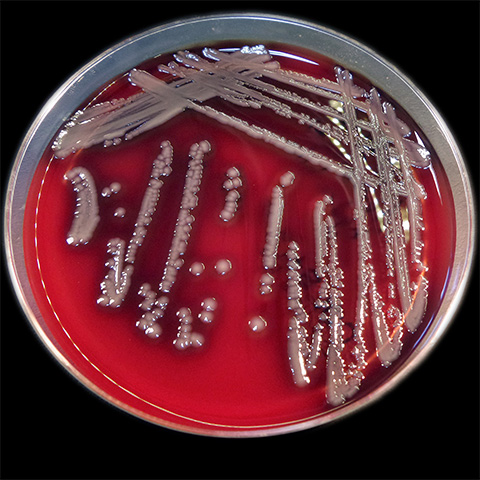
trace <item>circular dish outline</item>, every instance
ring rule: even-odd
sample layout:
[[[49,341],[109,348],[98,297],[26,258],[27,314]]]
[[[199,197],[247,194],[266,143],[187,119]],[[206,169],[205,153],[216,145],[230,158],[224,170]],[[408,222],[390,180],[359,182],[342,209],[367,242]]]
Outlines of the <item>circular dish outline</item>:
[[[472,190],[461,152],[445,122],[432,104],[409,79],[396,68],[369,48],[350,38],[325,27],[287,17],[267,14],[230,14],[187,18],[152,28],[117,44],[100,54],[71,76],[48,100],[30,127],[18,151],[8,184],[5,207],[5,246],[8,266],[16,294],[30,323],[47,348],[62,366],[84,385],[105,400],[119,408],[150,422],[180,431],[213,436],[236,437],[273,435],[310,428],[350,414],[379,399],[396,386],[413,370],[419,366],[446,331],[464,295],[472,265],[475,247],[475,216]],[[278,41],[278,38],[288,38],[289,44],[315,51],[362,75],[386,93],[404,109],[418,125],[437,152],[450,184],[453,193],[456,222],[456,241],[450,279],[436,317],[415,349],[397,372],[382,385],[370,393],[346,405],[312,417],[279,424],[259,426],[246,426],[212,425],[235,430],[204,430],[160,419],[140,411],[112,397],[78,371],[69,361],[66,354],[48,330],[36,304],[29,283],[23,256],[23,208],[27,192],[40,157],[59,128],[81,103],[108,81],[145,60],[166,53],[202,44],[223,41],[254,41],[259,42]],[[209,422],[188,419],[194,422],[212,426]],[[172,414],[159,406],[155,407]]]

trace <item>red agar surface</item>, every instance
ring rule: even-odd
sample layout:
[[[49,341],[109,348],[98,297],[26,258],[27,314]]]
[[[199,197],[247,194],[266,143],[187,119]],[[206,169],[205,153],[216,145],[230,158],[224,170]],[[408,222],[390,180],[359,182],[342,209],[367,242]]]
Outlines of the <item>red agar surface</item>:
[[[311,336],[320,312],[315,305],[320,283],[315,274],[315,235],[313,217],[316,203],[328,196],[334,199],[328,213],[335,221],[340,266],[343,271],[343,351],[345,366],[353,361],[355,315],[358,299],[358,252],[357,229],[354,217],[354,191],[351,181],[228,125],[188,109],[163,124],[119,145],[105,147],[101,144],[82,149],[62,159],[55,157],[50,146],[45,150],[31,184],[25,214],[24,242],[27,271],[40,310],[62,353],[79,372],[115,402],[155,422],[197,432],[261,429],[294,424],[323,415],[363,398],[388,379],[400,367],[426,332],[441,302],[448,275],[454,243],[452,197],[442,167],[421,131],[394,101],[396,113],[430,150],[431,164],[425,168],[413,168],[415,177],[427,194],[423,202],[422,262],[427,267],[428,301],[423,321],[414,333],[405,331],[401,356],[389,367],[382,366],[377,354],[371,316],[367,318],[364,335],[367,351],[363,380],[357,393],[340,405],[330,405],[326,398],[326,359],[331,335],[328,322],[324,321],[320,357],[305,387],[294,384],[288,355],[287,334],[292,313],[288,308],[287,280],[289,243],[295,241],[299,245],[302,303],[310,319],[306,329]],[[157,320],[163,333],[157,338],[150,338],[135,325],[142,315],[140,289],[147,282],[157,293],[174,234],[192,144],[207,140],[212,150],[203,157],[203,170],[190,238],[163,318]],[[119,308],[106,307],[97,303],[108,267],[107,243],[114,238],[130,241],[155,159],[166,139],[173,147],[172,173],[164,179],[156,208],[143,243],[137,252],[129,289]],[[228,104],[216,96],[205,104],[274,132],[340,162],[345,162],[339,149],[316,130],[276,114],[266,108],[256,109]],[[84,245],[69,245],[66,240],[74,216],[76,196],[65,172],[80,166],[89,170],[96,185],[100,220],[90,241]],[[265,45],[281,68],[335,81],[334,63],[314,53],[282,45]],[[272,191],[286,172],[294,173],[294,184],[283,188],[284,208],[275,269],[267,271],[262,263]],[[372,196],[368,196],[367,214],[378,290],[387,306],[389,280],[385,266],[385,244]],[[181,325],[176,313],[185,306],[192,311],[192,329],[204,338],[202,347],[180,350],[173,345]],[[125,74],[94,94],[90,100],[79,108],[139,93],[142,89],[131,84]],[[220,218],[227,192],[223,186],[230,168],[237,168],[241,182],[234,218],[226,222]],[[136,67],[168,82],[172,77],[157,70],[157,65],[166,64],[174,58],[168,53]],[[217,300],[212,322],[206,324],[197,318],[207,297]],[[275,280],[270,294],[261,295],[260,278],[268,271]],[[266,321],[266,327],[254,332],[248,322],[259,315]],[[232,268],[222,275],[214,268],[219,260],[228,260]],[[121,187],[117,193],[102,197],[101,191],[116,181]],[[370,84],[352,71],[355,84],[370,91]],[[197,261],[206,267],[198,276],[188,270]],[[124,209],[124,215],[114,215],[118,208]],[[230,44],[219,47],[237,47],[242,45]]]

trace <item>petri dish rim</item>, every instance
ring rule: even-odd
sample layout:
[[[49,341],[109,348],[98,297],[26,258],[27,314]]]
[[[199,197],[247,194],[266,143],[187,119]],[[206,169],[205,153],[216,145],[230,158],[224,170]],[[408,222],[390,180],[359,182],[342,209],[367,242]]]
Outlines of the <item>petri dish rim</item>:
[[[47,101],[28,130],[16,156],[6,194],[4,225],[6,258],[15,291],[28,320],[49,351],[81,383],[108,402],[143,419],[175,430],[212,436],[237,437],[274,435],[314,427],[348,415],[380,398],[392,389],[423,361],[448,328],[464,295],[473,261],[476,231],[473,195],[467,169],[460,150],[441,115],[413,83],[395,67],[367,47],[344,35],[327,28],[304,21],[282,16],[266,14],[230,14],[187,18],[158,26],[122,41],[103,52],[71,76]],[[29,285],[23,254],[23,210],[30,183],[41,155],[59,128],[85,99],[112,78],[134,67],[143,61],[161,54],[213,42],[241,40],[258,43],[278,40],[285,37],[291,45],[319,52],[345,67],[361,74],[402,106],[423,131],[439,156],[452,190],[456,220],[456,244],[450,279],[436,318],[406,362],[379,388],[350,404],[321,415],[288,424],[228,430],[221,428],[210,430],[182,425],[152,417],[121,402],[103,391],[76,369],[48,329],[40,314]]]

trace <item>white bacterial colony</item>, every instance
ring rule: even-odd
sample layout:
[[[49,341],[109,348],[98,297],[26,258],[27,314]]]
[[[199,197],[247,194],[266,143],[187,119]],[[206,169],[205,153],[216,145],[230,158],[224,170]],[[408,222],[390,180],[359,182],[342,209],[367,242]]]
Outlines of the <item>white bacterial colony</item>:
[[[230,260],[226,259],[219,259],[216,263],[215,265],[215,269],[218,274],[223,276],[227,274],[232,268],[232,264]]]
[[[203,300],[201,304],[202,310],[198,317],[201,321],[207,324],[212,322],[214,318],[214,313],[217,308],[218,304],[215,298],[211,297],[212,298],[207,298]]]
[[[116,308],[120,306],[128,291],[131,281],[131,276],[134,269],[133,265],[129,264],[124,266],[125,250],[125,240],[116,238],[109,241],[107,245],[107,252],[112,257],[106,262],[105,266],[109,269],[107,275],[101,283],[100,287],[102,294],[97,300],[97,304],[104,306],[112,307]]]
[[[263,264],[266,269],[271,269],[277,266],[277,255],[281,229],[284,206],[284,200],[282,188],[278,185],[273,188],[267,226],[265,245],[263,253]]]
[[[105,197],[109,197],[113,194],[117,194],[121,189],[121,184],[118,182],[114,182],[109,185],[109,186],[104,188],[102,191],[102,196]]]
[[[214,270],[218,275],[223,276],[227,274],[232,268],[232,264],[230,260],[222,258],[217,261],[214,266]],[[190,266],[189,271],[192,275],[197,277],[201,275],[205,270],[205,264],[201,262],[195,262]]]
[[[315,206],[314,213],[315,241],[315,260],[316,274],[320,282],[318,298],[315,305],[320,312],[318,319],[329,324],[329,343],[327,353],[327,366],[326,397],[329,404],[336,406],[341,404],[357,392],[363,376],[360,370],[353,365],[347,368],[341,354],[345,347],[343,340],[344,335],[343,310],[343,271],[339,266],[338,247],[335,223],[331,215],[327,215],[327,210],[333,203],[331,197],[325,196],[322,201],[318,201]]]
[[[139,213],[135,224],[135,228],[128,247],[126,261],[133,264],[135,260],[138,248],[142,245],[147,233],[147,229],[151,222],[159,199],[160,191],[164,183],[160,177],[168,177],[172,171],[171,164],[173,160],[173,149],[169,141],[163,141],[161,144],[161,152],[154,161],[149,183],[144,195]]]
[[[115,210],[114,215],[114,216],[118,218],[122,218],[124,217],[126,213],[126,209],[123,207],[119,207]]]
[[[267,327],[267,323],[263,317],[261,316],[254,316],[249,320],[248,324],[249,326],[252,331],[258,333],[262,331]]]
[[[277,255],[282,225],[284,206],[284,199],[283,188],[287,187],[293,184],[295,177],[293,173],[289,171],[281,176],[280,181],[281,186],[277,185],[273,188],[272,193],[267,225],[266,237],[263,255],[263,264],[266,269],[272,269],[276,267],[277,263]]]
[[[266,295],[272,293],[273,289],[272,285],[276,282],[273,276],[269,273],[266,273],[261,276],[260,281],[260,285],[259,290],[262,295]]]
[[[180,350],[184,350],[187,348],[192,346],[197,348],[202,346],[204,342],[204,337],[199,333],[192,331],[192,326],[193,320],[192,313],[190,309],[182,306],[176,314],[180,322],[178,330],[177,337],[173,342],[176,348]]]
[[[195,276],[199,276],[203,273],[205,269],[205,265],[203,263],[199,262],[195,262],[190,266],[189,271],[190,273]]]
[[[66,240],[69,245],[79,246],[87,244],[92,237],[97,225],[100,220],[95,183],[89,171],[83,167],[75,167],[67,172],[64,177],[66,180],[70,180],[76,195],[76,206],[74,214],[74,218]]]
[[[184,261],[182,257],[186,251],[190,235],[195,218],[192,213],[198,203],[198,199],[197,194],[200,189],[203,169],[203,161],[204,155],[210,151],[210,145],[206,140],[192,146],[189,155],[191,159],[188,164],[188,169],[184,187],[182,199],[171,246],[159,290],[165,293],[169,292],[175,282],[178,270],[183,266]]]
[[[140,319],[136,322],[136,326],[151,338],[158,338],[162,333],[162,329],[160,325],[156,323],[158,319],[162,318],[165,310],[169,302],[169,298],[165,295],[161,296],[157,299],[157,295],[151,288],[150,284],[144,283],[139,290],[138,294],[145,299],[138,306],[145,312]]]
[[[197,193],[199,193],[202,176],[204,155],[210,151],[210,144],[206,140],[192,145],[189,152],[190,160],[188,164],[183,192],[172,241],[162,279],[159,285],[160,298],[153,292],[149,284],[144,284],[138,293],[146,299],[139,306],[145,312],[136,324],[138,328],[148,335],[151,330],[156,328],[156,322],[163,317],[169,302],[168,295],[176,280],[178,272],[184,263],[183,255],[185,254],[195,218],[192,213],[198,203]],[[204,339],[200,343],[200,336],[195,337],[196,342],[190,343],[191,322],[194,320],[182,310],[185,315],[180,315],[179,319],[181,323],[176,342],[177,348],[183,349],[191,345],[200,346]],[[202,274],[205,266],[199,262],[195,262],[190,268],[190,272],[196,276]]]
[[[295,179],[295,175],[290,171],[286,171],[280,178],[280,185],[276,185],[273,189],[271,199],[266,230],[266,236],[262,259],[263,265],[266,270],[273,270],[277,265],[277,257],[281,233],[284,207],[284,189],[292,185]],[[262,295],[267,295],[273,292],[274,277],[268,272],[261,276],[259,290]]]
[[[149,183],[145,191],[133,233],[127,248],[125,250],[125,241],[118,239],[110,240],[107,246],[107,252],[113,256],[106,264],[109,270],[105,278],[100,285],[101,295],[96,302],[101,305],[111,307],[119,307],[127,294],[131,282],[137,250],[141,247],[147,233],[147,229],[152,220],[156,207],[163,182],[160,178],[169,176],[172,170],[170,165],[173,159],[173,149],[169,141],[163,141],[161,145],[161,152],[155,160],[152,169]],[[116,192],[120,191],[120,186],[112,184],[109,188]]]
[[[290,171],[285,172],[280,178],[280,185],[284,188],[285,188],[292,185],[295,179],[295,175]]]
[[[223,183],[223,187],[227,192],[224,207],[220,214],[221,219],[226,222],[230,221],[234,216],[237,210],[238,206],[238,200],[240,199],[240,195],[237,189],[242,186],[242,182],[240,177],[240,173],[236,167],[232,167],[226,172],[227,180]]]
[[[302,303],[302,291],[299,258],[299,247],[297,243],[293,241],[288,246],[287,256],[288,260],[287,285],[288,309],[291,313],[287,335],[287,351],[294,382],[297,386],[303,386],[309,384],[311,380],[309,375],[309,371],[315,368],[320,352],[322,337],[322,328],[321,324],[316,324],[312,336],[312,341],[309,343],[308,335],[306,327],[310,321]]]

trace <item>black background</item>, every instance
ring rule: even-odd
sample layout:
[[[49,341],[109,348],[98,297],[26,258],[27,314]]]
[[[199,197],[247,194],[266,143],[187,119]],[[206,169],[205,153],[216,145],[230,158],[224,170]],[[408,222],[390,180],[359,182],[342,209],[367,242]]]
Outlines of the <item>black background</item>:
[[[177,433],[134,418],[100,400],[64,371],[38,341],[16,302],[2,268],[2,419],[2,478],[420,478],[479,478],[479,349],[478,268],[457,318],[434,352],[405,382],[376,404],[340,422],[299,433],[261,439],[216,439]],[[2,23],[2,122],[1,154],[3,198],[11,164],[22,137],[43,103],[71,74],[109,46],[143,30],[183,16],[226,11],[280,13],[326,25],[361,41],[398,66],[435,104],[452,129],[462,149],[478,192],[479,102],[479,3],[473,2],[178,2],[2,2]]]

